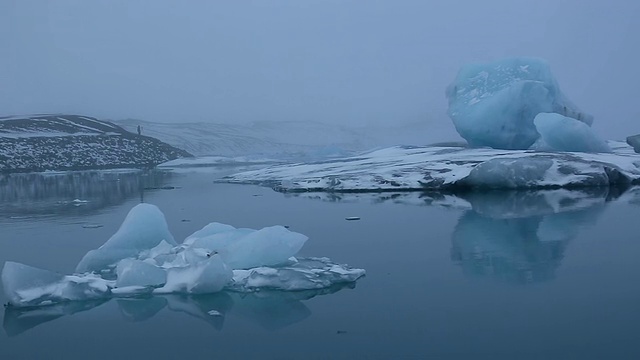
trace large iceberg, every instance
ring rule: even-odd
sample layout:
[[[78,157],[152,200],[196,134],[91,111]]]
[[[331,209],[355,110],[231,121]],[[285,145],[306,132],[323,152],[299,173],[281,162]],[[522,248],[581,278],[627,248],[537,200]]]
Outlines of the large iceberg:
[[[90,251],[79,263],[75,274],[67,276],[13,262],[6,262],[2,271],[2,284],[10,304],[17,306],[33,306],[48,305],[68,301],[98,299],[115,296],[126,297],[144,294],[168,294],[172,293],[193,294],[215,293],[224,290],[239,292],[251,292],[264,289],[287,291],[315,290],[332,287],[338,284],[352,283],[364,275],[366,271],[334,263],[326,258],[298,258],[294,257],[307,240],[306,236],[291,231],[281,226],[268,227],[260,230],[246,229],[237,229],[229,225],[212,223],[188,237],[180,246],[170,234],[163,213],[155,205],[139,204],[130,211],[118,232],[97,250]]]
[[[583,112],[570,102],[562,92],[547,63],[541,59],[529,58],[514,58],[483,64],[473,64],[465,66],[460,70],[455,80],[448,88],[446,93],[449,103],[449,114],[458,132],[473,147],[486,146],[499,149],[528,149],[540,137],[534,122],[534,118],[541,113],[557,113],[580,121],[587,125],[592,125],[593,117]]]

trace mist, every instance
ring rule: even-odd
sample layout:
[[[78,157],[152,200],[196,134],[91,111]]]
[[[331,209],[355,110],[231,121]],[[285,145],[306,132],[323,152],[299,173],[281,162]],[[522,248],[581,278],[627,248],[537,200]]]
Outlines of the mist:
[[[638,1],[534,1],[516,0],[460,1],[254,1],[42,1],[6,0],[0,3],[0,114],[79,113],[106,119],[134,118],[160,122],[196,122],[245,123],[255,121],[310,121],[353,126],[423,123],[443,140],[458,137],[446,113],[447,102],[443,92],[463,64],[517,56],[532,56],[547,59],[564,92],[580,107],[595,116],[594,129],[605,138],[618,139],[640,132],[640,111],[636,107],[640,26]]]

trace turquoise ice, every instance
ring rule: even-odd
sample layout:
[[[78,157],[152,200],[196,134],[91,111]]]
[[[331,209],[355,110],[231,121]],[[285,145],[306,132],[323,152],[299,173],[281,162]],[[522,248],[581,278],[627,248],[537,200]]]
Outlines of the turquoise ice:
[[[554,113],[540,113],[533,120],[540,137],[532,147],[538,150],[553,151],[585,152],[592,153],[610,153],[611,149],[607,143],[602,139],[586,124],[569,117]]]
[[[540,135],[534,124],[534,118],[540,113],[557,113],[577,120],[587,125],[592,125],[593,117],[583,112],[567,99],[561,90],[547,63],[543,60],[532,58],[512,58],[484,64],[473,64],[464,66],[459,72],[455,80],[448,88],[446,93],[449,103],[449,114],[459,134],[472,146],[477,147],[486,146],[499,149],[527,149],[534,144]]]

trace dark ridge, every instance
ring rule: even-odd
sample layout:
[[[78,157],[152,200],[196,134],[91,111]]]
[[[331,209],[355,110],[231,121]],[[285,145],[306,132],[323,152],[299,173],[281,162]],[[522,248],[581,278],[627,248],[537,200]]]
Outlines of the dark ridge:
[[[78,170],[128,168],[151,168],[161,163],[179,158],[193,156],[187,152],[151,137],[132,133],[115,124],[80,115],[35,115],[22,118],[14,117],[0,118],[0,173],[31,172],[38,172],[50,170]]]

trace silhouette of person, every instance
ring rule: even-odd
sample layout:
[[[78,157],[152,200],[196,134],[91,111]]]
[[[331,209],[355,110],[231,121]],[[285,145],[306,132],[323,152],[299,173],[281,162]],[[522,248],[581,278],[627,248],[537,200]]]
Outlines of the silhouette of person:
[[[137,127],[137,131],[138,135],[141,135],[141,127],[139,124]]]

